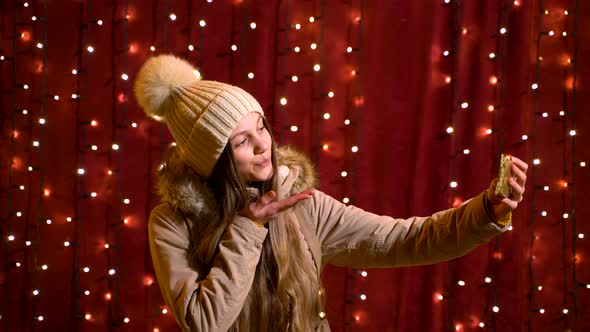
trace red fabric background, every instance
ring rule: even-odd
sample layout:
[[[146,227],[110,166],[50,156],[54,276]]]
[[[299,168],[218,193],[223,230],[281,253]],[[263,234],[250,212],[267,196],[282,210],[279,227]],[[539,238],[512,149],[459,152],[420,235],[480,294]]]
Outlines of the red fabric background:
[[[420,267],[372,270],[364,278],[355,270],[328,266],[323,276],[328,295],[327,316],[334,331],[446,331],[450,330],[541,331],[575,330],[588,330],[589,290],[573,283],[572,255],[574,201],[578,233],[587,232],[589,167],[571,167],[582,161],[590,162],[588,102],[590,7],[587,1],[580,1],[575,107],[572,78],[574,66],[564,61],[574,54],[576,37],[560,38],[562,31],[574,31],[575,1],[519,1],[519,6],[500,10],[501,0],[462,1],[460,7],[438,1],[220,1],[129,1],[129,22],[124,24],[124,1],[48,1],[46,16],[43,1],[30,1],[26,8],[7,1],[0,4],[0,56],[2,99],[1,199],[2,237],[2,330],[99,330],[166,331],[178,329],[170,314],[161,314],[164,306],[157,283],[146,286],[145,278],[154,277],[147,245],[146,222],[151,208],[157,203],[153,176],[170,136],[161,125],[145,117],[132,96],[132,83],[139,66],[152,54],[173,53],[193,61],[205,78],[237,84],[250,92],[262,103],[280,144],[292,144],[309,153],[318,167],[322,191],[373,212],[399,217],[431,214],[484,191],[495,174],[498,150],[514,154],[531,165],[525,200],[513,215],[514,230],[452,262]],[[590,283],[587,239],[577,239],[576,282]],[[453,49],[454,27],[467,29]],[[537,237],[533,244],[532,282],[528,262],[532,235]],[[435,295],[448,293],[452,284],[452,301],[438,301]],[[553,39],[544,34],[537,46],[538,32],[555,30]],[[90,272],[80,273],[78,289],[75,271],[88,265]],[[127,121],[138,123],[138,128],[116,128]],[[286,24],[301,23],[301,30],[285,30]],[[508,34],[498,39],[498,29],[506,23]],[[76,302],[76,289],[91,291]],[[453,84],[444,83],[456,63]],[[576,181],[565,189],[559,187],[559,180]],[[41,130],[37,119],[43,115],[48,124]],[[94,119],[100,124],[96,127],[79,124]],[[75,174],[79,166],[87,169],[84,177]],[[494,86],[489,81],[494,74],[502,81]],[[454,124],[455,134],[446,135],[446,127]],[[82,194],[97,192],[95,199],[82,198]],[[574,146],[568,130],[577,129]],[[313,72],[314,63],[322,63],[321,72]],[[453,179],[460,185],[452,191],[448,185]],[[506,54],[490,61],[488,53]],[[574,312],[574,287],[576,291],[578,314]],[[41,148],[32,147],[31,140],[40,140]],[[120,144],[120,151],[109,148],[114,141]],[[493,135],[484,135],[485,128],[495,128]],[[96,50],[90,55],[85,49],[90,43]],[[541,158],[541,164],[533,168],[533,158]],[[76,215],[79,219],[69,223],[64,218]],[[199,28],[199,19],[206,19],[206,28]],[[78,90],[82,100],[69,99]],[[96,152],[86,149],[94,143],[100,149]],[[16,110],[28,109],[29,115],[16,114]],[[488,104],[502,106],[489,113]],[[284,96],[289,102],[283,107],[278,101]],[[42,168],[28,173],[29,164]],[[458,50],[444,58],[443,50]],[[19,131],[14,141],[9,140],[13,130]],[[122,198],[132,199],[129,205],[119,203]],[[537,96],[530,86],[539,82]],[[561,215],[570,210],[570,218],[564,221]],[[309,48],[311,42],[319,43],[316,51]],[[484,283],[486,275],[494,278],[491,284]],[[536,71],[537,55],[544,57]],[[121,73],[129,74],[129,81],[121,80]],[[189,53],[189,43],[200,49]],[[115,276],[107,275],[110,268],[117,269]],[[536,187],[550,185],[548,193]],[[546,309],[543,315],[528,309]],[[45,73],[39,68],[46,56]],[[548,111],[547,119],[535,114]],[[30,21],[33,15],[47,20]],[[42,323],[32,319],[43,314]],[[102,18],[103,26],[91,23]],[[48,188],[50,196],[39,195]],[[127,217],[128,224],[116,222]],[[15,241],[5,241],[13,233]]]

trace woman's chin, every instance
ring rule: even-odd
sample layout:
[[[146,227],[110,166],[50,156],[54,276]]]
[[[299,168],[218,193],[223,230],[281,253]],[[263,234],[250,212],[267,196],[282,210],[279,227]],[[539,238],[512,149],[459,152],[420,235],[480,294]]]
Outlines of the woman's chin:
[[[272,177],[273,173],[273,168],[269,165],[270,166],[266,168],[254,173],[252,177],[254,180],[252,181],[266,181],[270,179]]]

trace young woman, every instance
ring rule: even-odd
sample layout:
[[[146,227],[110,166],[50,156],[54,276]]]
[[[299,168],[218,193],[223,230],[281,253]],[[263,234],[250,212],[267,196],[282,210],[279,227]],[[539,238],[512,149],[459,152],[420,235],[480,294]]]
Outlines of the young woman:
[[[511,222],[511,212],[523,198],[528,165],[513,156],[513,177],[505,179],[512,188],[512,196],[506,198],[494,195],[495,179],[487,190],[457,207],[425,217],[402,219],[376,215],[353,206],[348,206],[315,189],[316,181],[312,164],[305,156],[290,149],[277,147],[261,107],[253,97],[240,88],[222,83],[197,79],[189,63],[169,55],[150,58],[139,71],[135,86],[137,100],[147,114],[165,122],[175,139],[160,170],[158,189],[163,201],[152,211],[149,221],[149,240],[154,267],[163,296],[179,325],[186,331],[330,331],[323,307],[324,293],[319,274],[326,264],[356,267],[392,267],[431,264],[461,256],[507,230]]]

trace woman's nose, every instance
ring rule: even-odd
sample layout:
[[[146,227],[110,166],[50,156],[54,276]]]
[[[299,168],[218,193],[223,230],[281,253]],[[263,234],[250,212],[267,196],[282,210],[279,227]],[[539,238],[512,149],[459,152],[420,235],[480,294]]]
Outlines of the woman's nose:
[[[260,153],[261,153],[265,152],[268,148],[269,143],[265,141],[264,137],[260,136],[259,135],[256,139],[255,152]]]

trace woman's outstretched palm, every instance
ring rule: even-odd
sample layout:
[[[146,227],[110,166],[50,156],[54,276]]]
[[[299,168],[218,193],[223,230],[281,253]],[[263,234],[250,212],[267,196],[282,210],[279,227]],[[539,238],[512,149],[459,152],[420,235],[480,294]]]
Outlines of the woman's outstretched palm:
[[[270,191],[261,197],[256,201],[251,203],[245,208],[241,210],[239,214],[261,224],[265,224],[277,214],[292,207],[300,201],[312,197],[314,190],[312,189],[311,188],[278,201],[274,201],[276,194],[274,191]]]

